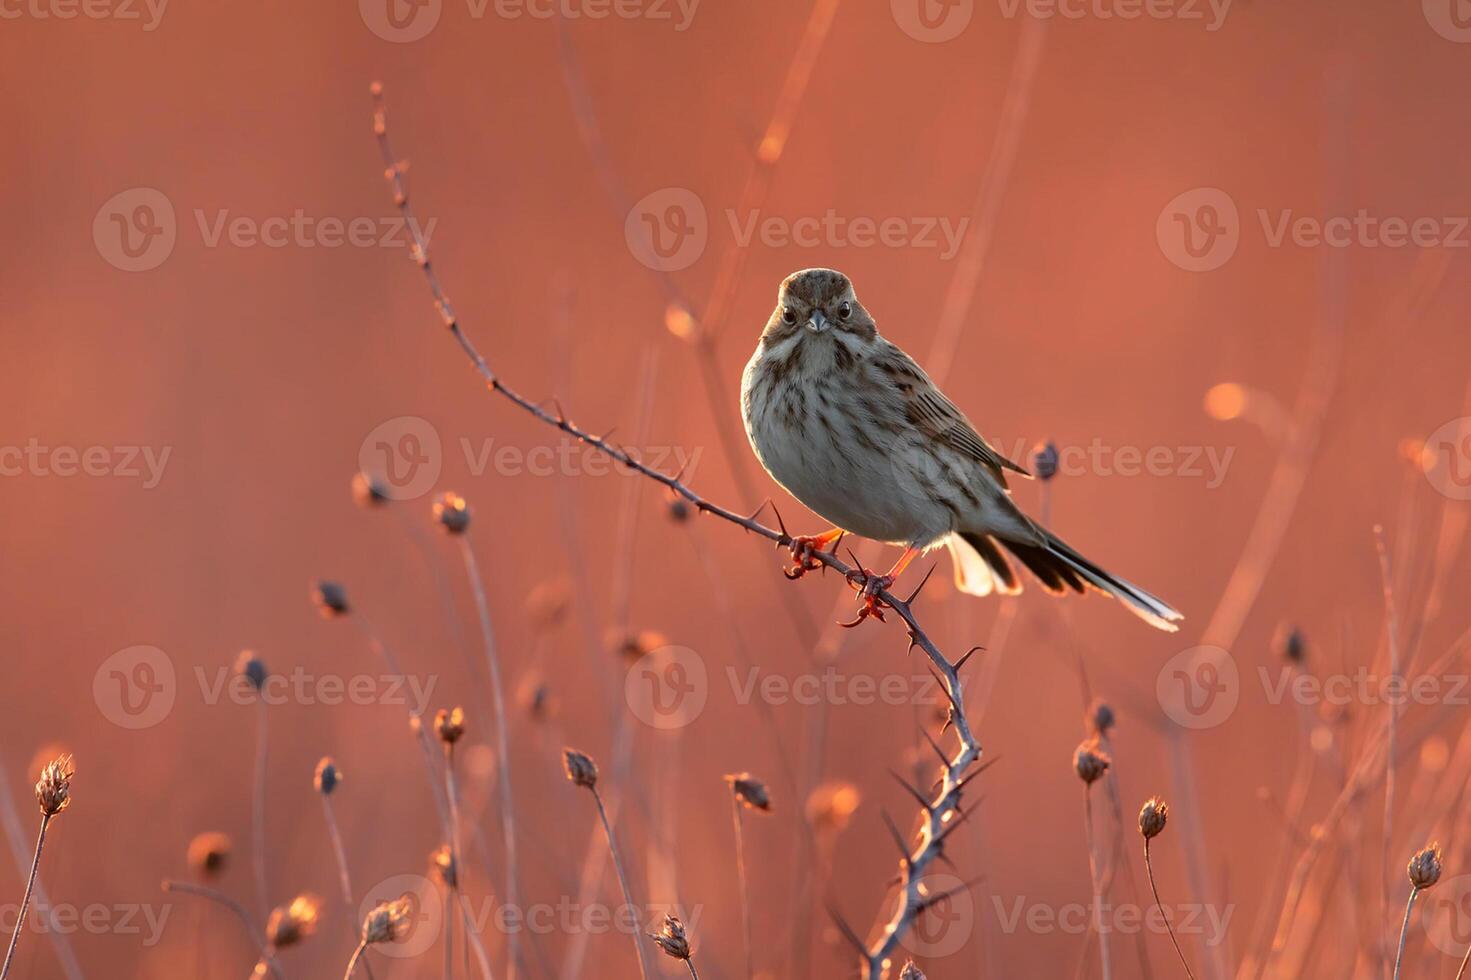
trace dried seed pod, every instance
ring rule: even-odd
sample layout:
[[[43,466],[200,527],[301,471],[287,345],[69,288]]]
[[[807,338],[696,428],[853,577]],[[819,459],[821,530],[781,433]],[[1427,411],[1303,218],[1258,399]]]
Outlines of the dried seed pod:
[[[386,483],[378,477],[359,472],[352,479],[352,493],[355,501],[361,506],[368,508],[376,507],[386,503],[391,499],[389,489]]]
[[[734,795],[745,807],[769,813],[771,807],[770,798],[766,785],[747,772],[736,774],[729,774],[724,777],[731,787]]]
[[[1158,836],[1166,827],[1168,815],[1168,805],[1158,797],[1152,797],[1142,806],[1138,819],[1138,823],[1141,834],[1146,841]]]
[[[465,532],[470,522],[471,512],[464,498],[455,493],[447,492],[437,497],[433,504],[433,518],[449,534],[457,535]]]
[[[1095,698],[1089,707],[1086,720],[1089,729],[1097,736],[1105,736],[1116,726],[1116,717],[1112,708],[1108,703],[1099,698]]]
[[[1048,481],[1055,477],[1058,471],[1060,457],[1056,445],[1049,440],[1037,445],[1032,452],[1031,462],[1034,473],[1042,481]]]
[[[1413,856],[1408,864],[1407,871],[1409,879],[1416,889],[1428,889],[1438,882],[1442,874],[1441,849],[1437,843],[1431,843]]]
[[[458,888],[458,870],[453,850],[449,844],[442,844],[430,854],[431,867],[437,877],[452,889]]]
[[[315,933],[319,916],[320,899],[309,893],[303,893],[293,898],[289,905],[276,907],[271,913],[267,925],[267,941],[273,949],[280,949],[295,944]]]
[[[465,718],[463,708],[458,705],[451,709],[441,709],[436,713],[434,725],[436,733],[440,740],[447,745],[453,745],[462,738],[465,732]]]
[[[314,785],[317,791],[325,796],[331,794],[342,780],[342,773],[330,757],[325,756],[319,761],[314,774]]]
[[[411,896],[406,893],[398,899],[388,902],[377,903],[365,916],[362,928],[362,940],[368,944],[374,944],[397,941],[407,935],[412,925],[413,902]]]
[[[593,760],[585,754],[569,748],[565,748],[563,754],[564,769],[569,780],[576,785],[591,788],[595,788],[599,770]]]
[[[1110,764],[1108,756],[1098,747],[1096,742],[1089,740],[1079,745],[1074,754],[1073,761],[1074,770],[1080,779],[1090,785],[1103,776]]]
[[[238,656],[235,665],[235,670],[237,674],[244,677],[258,693],[262,689],[268,676],[267,668],[264,663],[253,651],[245,650]]]
[[[330,581],[317,581],[313,587],[313,600],[324,618],[334,618],[345,614],[349,611],[349,607],[344,587],[338,583]]]
[[[212,878],[221,874],[228,863],[232,848],[232,841],[226,834],[215,832],[206,832],[196,835],[190,842],[187,852],[188,865],[204,878]]]
[[[71,756],[61,756],[46,765],[42,770],[35,788],[35,795],[41,811],[47,817],[55,816],[67,808],[71,802],[70,793],[70,783],[75,771]]]
[[[666,913],[662,927],[657,934],[649,934],[665,954],[672,958],[683,961],[690,960],[692,953],[685,928],[679,917]]]

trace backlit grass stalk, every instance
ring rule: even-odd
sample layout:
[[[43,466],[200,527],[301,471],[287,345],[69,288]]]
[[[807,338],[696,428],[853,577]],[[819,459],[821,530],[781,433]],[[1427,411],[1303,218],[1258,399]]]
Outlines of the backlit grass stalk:
[[[1147,875],[1156,905],[1164,920],[1173,946],[1189,980],[1195,979],[1174,932],[1173,925],[1160,900],[1156,879],[1153,873],[1151,855],[1151,841],[1165,829],[1168,816],[1168,805],[1156,796],[1147,801],[1141,809],[1138,820],[1139,829],[1144,843],[1144,857]]]
[[[1102,921],[1103,872],[1098,844],[1096,839],[1091,801],[1091,785],[1104,775],[1111,762],[1095,742],[1089,741],[1079,746],[1074,754],[1073,763],[1075,772],[1084,783],[1084,822],[1093,898],[1092,922],[1098,933],[1102,980],[1111,980],[1109,932]]]
[[[37,879],[38,871],[47,831],[51,820],[70,805],[70,782],[75,772],[70,756],[62,756],[45,765],[35,786],[35,794],[41,814],[41,821],[30,871],[14,929],[0,973],[0,980],[8,976],[18,944]]]
[[[625,904],[633,911],[637,910],[617,846],[615,836],[600,794],[597,788],[598,770],[592,759],[583,753],[570,749],[564,749],[563,754],[564,769],[568,779],[576,786],[586,788],[592,795],[603,827],[613,865],[619,881]],[[648,964],[642,942],[636,934],[633,940],[643,980],[651,980],[653,975]]]
[[[237,902],[218,890],[202,885],[165,879],[162,883],[162,890],[167,893],[184,893],[198,896],[221,906],[233,914],[242,924],[253,946],[257,948],[266,949],[267,943],[243,907]],[[263,954],[262,958],[267,969],[280,980],[285,980],[273,957],[268,957]],[[261,976],[261,962],[258,962],[252,976]]]
[[[475,555],[465,531],[469,522],[469,509],[461,498],[448,493],[435,502],[435,513],[441,526],[457,540],[476,607],[484,645],[490,681],[498,768],[498,793],[506,867],[504,904],[514,909],[519,908],[518,873],[513,783],[509,748],[510,740],[501,670],[487,595]],[[507,937],[507,976],[513,979],[516,975],[519,954],[518,932],[509,929]],[[456,856],[460,854],[457,825],[454,829]],[[454,798],[450,800],[452,813],[457,812]]]
[[[332,845],[339,878],[339,886],[344,905],[349,917],[349,925],[356,913],[355,902],[344,844],[330,797],[342,779],[341,772],[329,757],[323,757],[315,770],[314,785],[321,799],[330,841]],[[364,962],[365,971],[371,980],[374,975],[370,964]],[[352,938],[358,939],[355,931]]]
[[[1399,980],[1413,907],[1420,891],[1433,887],[1439,880],[1442,872],[1441,851],[1438,844],[1432,843],[1414,855],[1408,863],[1407,874],[1412,887],[1408,897],[1399,938],[1393,973],[1393,980]]]

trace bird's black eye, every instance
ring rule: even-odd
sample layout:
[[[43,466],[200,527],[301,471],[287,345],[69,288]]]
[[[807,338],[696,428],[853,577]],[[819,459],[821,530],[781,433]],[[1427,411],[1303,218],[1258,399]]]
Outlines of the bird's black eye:
[[[844,302],[839,309],[839,318],[846,321],[851,316],[852,310],[851,304]]]
[[[797,315],[793,308],[785,308],[782,315],[783,322],[790,325],[797,323]]]

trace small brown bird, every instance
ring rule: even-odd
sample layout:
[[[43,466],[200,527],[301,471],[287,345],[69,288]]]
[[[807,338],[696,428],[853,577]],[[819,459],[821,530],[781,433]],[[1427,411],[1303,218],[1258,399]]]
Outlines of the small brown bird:
[[[825,548],[846,532],[905,547],[904,553],[887,576],[868,576],[863,588],[868,598],[891,583],[916,556],[943,543],[951,550],[958,588],[975,595],[1020,593],[1022,584],[1002,548],[1022,563],[1050,593],[1081,592],[1088,586],[1120,600],[1139,617],[1162,630],[1175,631],[1182,615],[1165,602],[1095,565],[1022,513],[1008,495],[1005,470],[1031,477],[1024,468],[995,452],[909,355],[879,335],[873,317],[860,303],[847,276],[830,269],[807,269],[792,274],[780,286],[778,301],[744,373],[741,392],[744,423],[753,450],[769,474],[803,504],[836,526],[820,535],[797,538],[792,550],[797,567],[811,567],[811,550]]]

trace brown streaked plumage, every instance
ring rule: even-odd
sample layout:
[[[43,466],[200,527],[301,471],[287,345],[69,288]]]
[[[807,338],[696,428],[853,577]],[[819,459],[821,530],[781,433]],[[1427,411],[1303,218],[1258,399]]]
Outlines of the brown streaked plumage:
[[[1019,511],[1009,494],[1005,471],[1030,476],[1025,469],[989,446],[966,417],[905,352],[879,335],[874,318],[858,300],[848,277],[832,269],[804,269],[782,282],[778,301],[742,378],[742,413],[753,450],[772,477],[808,507],[844,531],[903,546],[907,550],[890,575],[897,575],[917,553],[944,544],[952,551],[958,587],[973,594],[1016,594],[1022,587],[1007,552],[1028,569],[1050,593],[1081,592],[1090,587],[1114,597],[1155,627],[1173,632],[1182,615],[1160,599],[1093,564]],[[799,541],[798,549],[832,541],[834,532]]]

